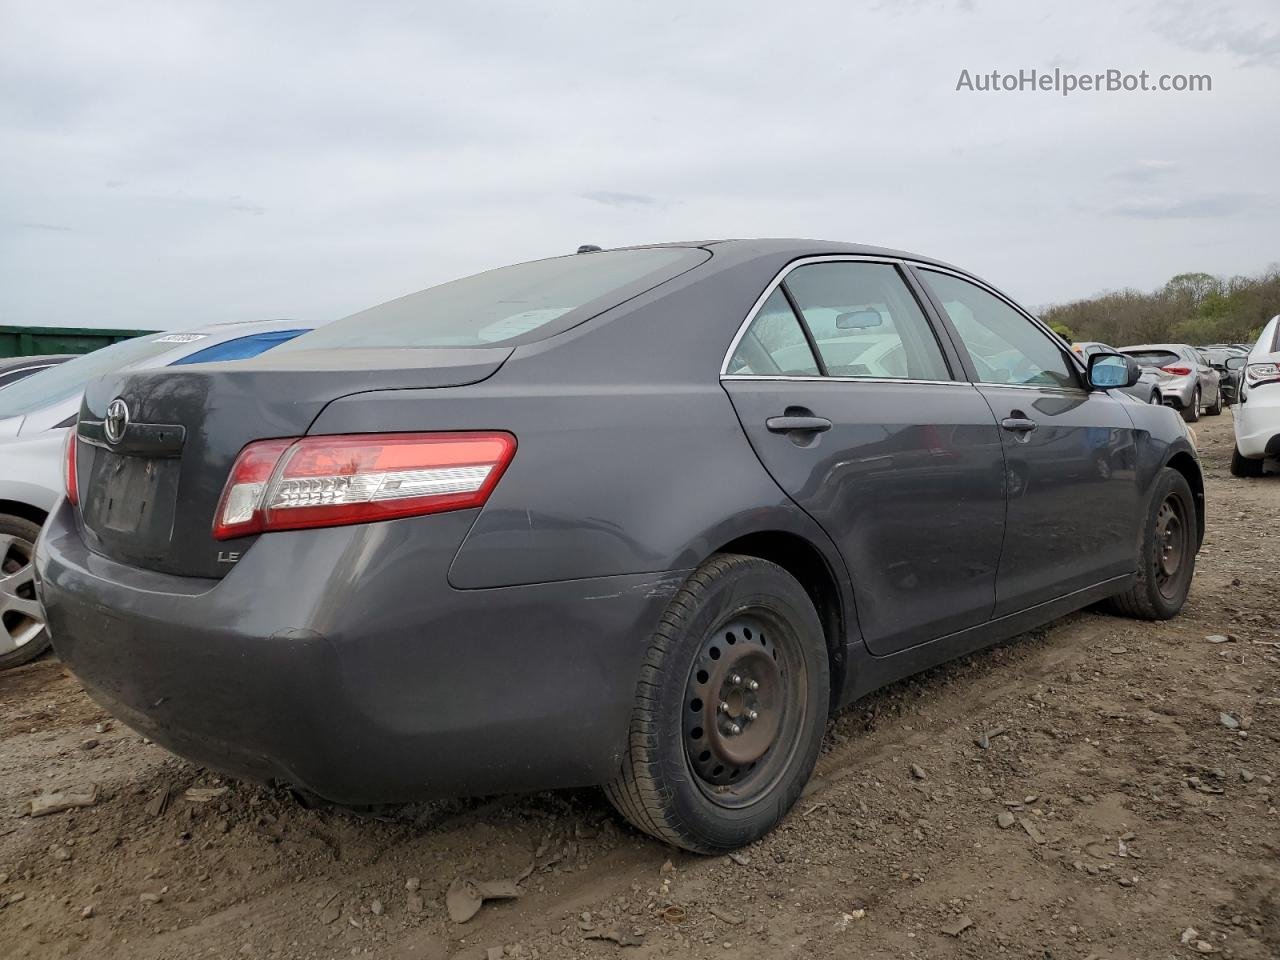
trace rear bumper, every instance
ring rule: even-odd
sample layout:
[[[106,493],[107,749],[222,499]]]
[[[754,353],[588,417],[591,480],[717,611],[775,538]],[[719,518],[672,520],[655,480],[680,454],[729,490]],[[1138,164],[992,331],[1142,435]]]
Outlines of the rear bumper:
[[[1233,407],[1236,444],[1242,455],[1252,458],[1260,458],[1266,456],[1280,456],[1280,384],[1268,384],[1248,391],[1246,402]]]
[[[455,590],[446,583],[448,565],[474,515],[465,512],[368,525],[263,535],[221,581],[176,577],[118,564],[87,550],[72,509],[64,503],[49,517],[37,551],[37,573],[56,650],[95,700],[137,730],[189,759],[240,777],[289,782],[339,803],[363,804],[602,783],[612,777],[625,745],[636,680],[648,637],[685,574],[623,576],[481,590]]]
[[[1196,377],[1172,377],[1157,384],[1166,403],[1172,402],[1176,407],[1185,408],[1191,404],[1198,381]]]

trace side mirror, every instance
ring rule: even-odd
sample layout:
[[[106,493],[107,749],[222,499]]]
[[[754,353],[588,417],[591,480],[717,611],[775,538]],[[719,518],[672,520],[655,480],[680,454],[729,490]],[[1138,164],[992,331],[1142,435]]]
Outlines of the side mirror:
[[[1233,356],[1226,359],[1225,364],[1226,369],[1230,371],[1237,371],[1241,370],[1246,366],[1248,358],[1243,356]]]
[[[1115,353],[1098,353],[1088,359],[1088,378],[1090,386],[1096,389],[1124,388],[1135,384],[1141,379],[1141,370],[1137,362],[1131,357]]]
[[[883,322],[883,316],[876,310],[869,309],[847,312],[838,314],[835,320],[835,326],[839,329],[866,329],[881,326]]]

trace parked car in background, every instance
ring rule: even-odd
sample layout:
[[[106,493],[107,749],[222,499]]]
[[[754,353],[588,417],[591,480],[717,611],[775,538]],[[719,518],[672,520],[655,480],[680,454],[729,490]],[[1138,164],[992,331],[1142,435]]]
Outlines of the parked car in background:
[[[1159,405],[1163,403],[1163,398],[1159,385],[1159,377],[1151,368],[1141,367],[1141,377],[1137,383],[1121,389],[1126,393],[1143,402]],[[1094,355],[1100,353],[1118,353],[1117,349],[1101,342],[1086,341],[1073,343],[1072,348],[1086,363]]]
[[[1207,359],[1219,376],[1219,384],[1224,404],[1231,405],[1237,401],[1241,379],[1239,369],[1234,370],[1227,366],[1227,360],[1233,357],[1246,357],[1249,353],[1232,346],[1206,347],[1199,350]]]
[[[6,358],[0,359],[0,390],[29,376],[70,359],[72,355],[46,355],[44,356],[29,356]]]
[[[1202,412],[1211,416],[1221,414],[1223,404],[1218,375],[1205,356],[1192,346],[1185,344],[1146,344],[1121,347],[1120,352],[1133,358],[1145,369],[1155,374],[1163,402],[1179,410],[1186,422],[1196,422]]]
[[[68,429],[75,421],[86,384],[98,376],[114,371],[238,359],[254,356],[311,329],[291,319],[259,322],[219,324],[186,331],[155,334],[124,341],[75,357],[0,391],[0,670],[30,661],[47,649],[49,642],[42,611],[35,597],[31,565],[33,546],[45,517],[65,491],[61,457]]]
[[[1238,404],[1234,408],[1235,445],[1230,467],[1232,474],[1241,477],[1257,477],[1263,474],[1267,458],[1280,458],[1280,316],[1272,318],[1265,327],[1258,341],[1243,361],[1233,358],[1228,361],[1231,367],[1243,373]]]
[[[1203,532],[1203,477],[1186,427],[1169,411],[1111,395],[1140,376],[1132,359],[1100,354],[1085,364],[1045,326],[989,285],[956,268],[910,254],[833,242],[748,240],[589,252],[492,270],[370,308],[244,363],[112,374],[90,385],[68,448],[68,492],[40,536],[36,564],[56,650],[97,702],[173,751],[240,776],[279,780],[334,802],[357,804],[598,784],[637,829],[704,854],[744,846],[769,831],[795,802],[813,768],[830,711],[880,686],[1100,600],[1138,618],[1170,618],[1183,606]]]

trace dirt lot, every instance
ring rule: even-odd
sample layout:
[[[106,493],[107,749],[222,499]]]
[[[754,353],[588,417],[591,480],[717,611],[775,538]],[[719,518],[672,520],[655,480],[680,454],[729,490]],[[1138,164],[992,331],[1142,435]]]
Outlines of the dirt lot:
[[[1244,958],[1280,957],[1280,617],[1278,602],[1280,475],[1245,482],[1227,475],[1231,422],[1226,414],[1197,427],[1209,475],[1210,530],[1184,616],[1170,623],[1144,625],[1088,612],[869,697],[835,719],[812,787],[777,833],[735,858],[703,859],[675,853],[626,829],[595,790],[435,804],[364,815],[302,808],[288,793],[229,782],[166,754],[103,714],[52,658],[0,676],[0,957],[617,957],[908,957],[1163,958],[1208,953]],[[521,879],[519,900],[490,901],[466,924],[449,919],[445,892],[456,879]],[[56,789],[83,790],[97,784],[95,805],[34,819],[24,813],[30,798]],[[214,788],[212,798],[188,799],[190,787]]]

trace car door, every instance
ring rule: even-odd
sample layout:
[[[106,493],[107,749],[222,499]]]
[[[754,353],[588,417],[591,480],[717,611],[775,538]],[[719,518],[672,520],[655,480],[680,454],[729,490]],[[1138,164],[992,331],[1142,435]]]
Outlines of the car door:
[[[1003,465],[1000,432],[986,402],[970,383],[954,378],[960,363],[951,343],[939,339],[918,298],[918,290],[895,261],[825,257],[795,264],[771,286],[733,343],[721,377],[754,450],[781,488],[826,530],[843,555],[852,578],[861,634],[872,653],[887,654],[988,620],[992,612],[1004,519]]]
[[[963,349],[978,386],[1000,425],[1006,460],[1008,496],[1004,544],[997,579],[995,616],[1002,616],[1131,572],[1135,569],[1138,516],[1134,427],[1118,394],[1085,389],[1083,373],[1059,338],[990,289],[954,273],[918,267],[917,274],[926,285]]]
[[[1219,402],[1220,378],[1207,357],[1202,351],[1190,347],[1187,351],[1197,371],[1203,400],[1206,405],[1212,405]]]

